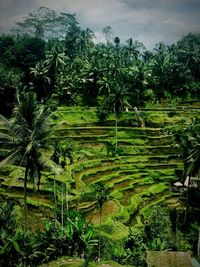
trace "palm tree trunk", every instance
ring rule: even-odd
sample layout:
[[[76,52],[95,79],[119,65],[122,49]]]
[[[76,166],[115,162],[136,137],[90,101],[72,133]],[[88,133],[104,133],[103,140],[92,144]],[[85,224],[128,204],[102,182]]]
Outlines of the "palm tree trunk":
[[[24,184],[24,212],[25,225],[24,227],[26,232],[28,225],[27,210],[27,183],[29,166],[28,162],[27,162],[25,171]],[[27,253],[25,253],[25,257],[23,266],[25,267],[27,266],[26,262],[27,264]],[[27,243],[25,239],[24,241],[24,244],[25,248],[27,247]]]
[[[69,208],[68,197],[69,199],[69,194],[68,181],[66,181],[66,208],[67,212]],[[67,168],[66,172],[67,178],[68,180],[68,161],[66,164]]]
[[[115,128],[115,133],[116,137],[115,135],[116,141],[116,154],[117,156],[117,152],[118,142],[117,144],[118,140],[117,137],[117,133],[118,127],[117,129],[118,125],[117,117],[116,115]]]
[[[28,169],[28,164],[27,162],[25,171],[24,184],[24,213],[25,225],[25,229],[27,229],[28,222],[27,217],[27,185],[28,173],[29,167]]]
[[[69,198],[68,185],[68,181],[66,184],[66,208],[67,212],[69,209],[68,196]]]
[[[39,209],[40,204],[39,193],[39,189],[38,187],[37,194],[37,212],[39,216],[39,212],[40,208]],[[39,231],[39,221],[37,218],[37,228]]]
[[[198,232],[199,232],[197,247],[197,259],[200,259],[200,227]]]
[[[186,203],[185,213],[184,220],[184,225],[186,222],[187,216],[189,208],[189,191],[190,185],[191,175],[189,175],[189,178],[187,188]]]
[[[45,98],[47,98],[48,94],[45,86],[43,80],[42,82],[42,86],[44,90],[45,94]]]
[[[197,252],[197,256],[199,260],[200,258],[200,229],[199,227],[198,234],[198,239]]]
[[[54,176],[54,198],[55,212],[55,224],[56,222],[56,217],[57,219],[56,212],[57,203],[56,200],[56,185],[55,174]]]
[[[56,185],[55,174],[54,176],[54,198],[55,208],[56,206]]]
[[[62,182],[62,197],[61,212],[61,222],[62,228],[63,230],[64,220],[64,187],[63,189],[64,186]]]
[[[101,239],[99,235],[99,251],[98,252],[99,256],[98,254],[99,261],[100,263],[101,259]],[[102,205],[99,210],[100,212],[100,226],[101,228],[101,224],[102,212]]]
[[[136,115],[137,118],[140,123],[140,127],[143,128],[145,127],[145,125],[144,121],[141,116],[140,112],[138,111],[137,107],[135,107],[135,111]]]

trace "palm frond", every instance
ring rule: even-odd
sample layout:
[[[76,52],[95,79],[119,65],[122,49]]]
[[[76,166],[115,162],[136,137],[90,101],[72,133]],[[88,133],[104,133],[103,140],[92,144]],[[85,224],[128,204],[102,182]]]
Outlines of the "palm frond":
[[[22,154],[22,150],[20,149],[19,149],[14,152],[10,154],[10,155],[0,162],[0,168],[6,167],[6,165],[15,163],[17,161],[15,160],[20,160]]]
[[[2,141],[3,142],[7,141],[11,142],[15,142],[13,141],[18,139],[14,137],[13,136],[6,133],[1,133],[0,131],[0,138]]]
[[[9,120],[6,118],[1,114],[0,115],[0,121],[4,124],[6,125],[9,124]]]
[[[53,173],[57,175],[60,175],[63,171],[61,167],[59,166],[54,162],[43,154],[41,153],[39,157],[38,158],[38,162],[39,162],[41,166],[45,167]]]

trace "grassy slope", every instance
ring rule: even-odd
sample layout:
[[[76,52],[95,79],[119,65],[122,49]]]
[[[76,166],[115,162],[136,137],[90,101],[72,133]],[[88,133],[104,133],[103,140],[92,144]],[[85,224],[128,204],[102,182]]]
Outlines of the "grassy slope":
[[[84,261],[83,261],[79,258],[71,258],[63,257],[55,261],[51,262],[50,263],[41,265],[40,267],[69,267],[67,266],[74,267],[79,267],[83,266]],[[128,265],[121,265],[117,263],[109,261],[104,262],[104,261],[100,263],[90,262],[88,266],[89,267],[131,267]]]
[[[169,107],[165,108],[152,107],[140,112],[147,123],[145,128],[140,128],[134,112],[123,113],[119,121],[118,134],[118,145],[121,151],[117,157],[107,153],[106,144],[106,140],[115,141],[115,124],[113,115],[110,116],[106,122],[98,124],[94,108],[87,109],[79,107],[59,107],[53,116],[52,124],[57,124],[58,128],[55,139],[64,140],[72,139],[75,143],[74,160],[74,164],[68,166],[68,168],[62,176],[56,177],[47,173],[43,173],[39,202],[40,206],[49,207],[53,207],[53,181],[55,177],[58,188],[62,181],[73,184],[72,193],[77,196],[70,196],[71,202],[71,206],[74,206],[79,195],[86,187],[85,185],[99,181],[106,183],[110,188],[113,201],[106,203],[103,207],[103,223],[114,226],[111,233],[107,233],[111,238],[118,239],[124,237],[128,231],[128,226],[132,227],[141,226],[151,207],[157,203],[165,202],[172,206],[178,204],[177,199],[177,195],[170,190],[170,185],[175,181],[179,179],[178,176],[183,167],[177,156],[178,150],[173,148],[173,137],[170,131],[175,127],[182,127],[190,123],[192,119],[200,114],[200,103],[194,107],[192,106],[185,108],[181,105],[175,110]],[[23,203],[23,179],[24,171],[22,167],[11,166],[1,172],[1,194],[7,197],[18,199]],[[79,208],[85,212],[87,218],[96,223],[99,221],[98,212],[94,202],[90,203],[80,203]],[[37,207],[38,203],[37,199],[37,195],[33,190],[31,185],[28,185],[29,190],[28,201],[29,205]],[[0,151],[1,156],[6,151]],[[88,217],[88,211],[90,211],[90,217]],[[47,152],[51,155],[52,151]]]

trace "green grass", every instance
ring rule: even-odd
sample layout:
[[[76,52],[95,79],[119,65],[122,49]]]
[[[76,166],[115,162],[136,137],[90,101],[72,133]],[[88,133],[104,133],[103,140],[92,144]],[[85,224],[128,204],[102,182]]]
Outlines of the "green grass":
[[[52,125],[57,123],[57,130],[53,140],[64,140],[73,139],[76,144],[76,149],[74,152],[74,164],[68,166],[68,171],[59,176],[55,176],[47,172],[42,172],[41,197],[40,202],[41,206],[51,207],[51,201],[47,196],[53,192],[54,178],[58,187],[63,183],[68,183],[69,188],[73,187],[73,192],[76,196],[70,196],[70,200],[71,206],[74,206],[82,190],[89,184],[94,182],[101,181],[110,187],[112,196],[119,207],[119,211],[104,219],[104,223],[109,223],[114,226],[112,236],[112,238],[122,238],[127,234],[128,224],[132,227],[142,225],[142,220],[148,216],[148,212],[156,203],[163,202],[170,206],[177,205],[176,198],[169,190],[170,184],[176,181],[177,177],[175,172],[183,170],[183,165],[178,158],[179,151],[173,147],[173,138],[172,133],[174,129],[180,128],[184,125],[189,124],[194,117],[200,115],[200,107],[199,103],[186,103],[187,109],[183,108],[182,104],[177,104],[176,109],[172,106],[166,106],[163,104],[158,107],[155,105],[147,106],[148,110],[142,109],[141,115],[148,127],[144,128],[129,126],[138,124],[135,112],[123,112],[119,118],[117,135],[118,139],[118,147],[122,148],[121,154],[115,157],[111,155],[107,155],[106,144],[107,140],[115,142],[115,117],[112,113],[103,127],[98,123],[96,113],[96,108],[70,107],[59,107],[52,119]],[[6,194],[10,198],[15,198],[21,201],[23,200],[23,187],[24,167],[9,166],[0,172],[1,176],[1,194]],[[30,206],[37,207],[37,200],[31,185],[29,182],[28,187],[29,196],[28,201]],[[80,203],[80,208],[86,212],[95,208],[95,204],[91,202]],[[53,151],[50,149],[46,154],[51,157]],[[4,155],[7,150],[0,150],[0,155]],[[121,229],[125,232],[119,235],[119,229]]]
[[[84,261],[79,258],[74,258],[62,257],[55,261],[51,262],[47,264],[43,264],[39,266],[42,267],[69,267],[67,266],[74,267],[82,267],[84,262]],[[102,261],[101,263],[97,263],[90,261],[88,267],[130,267],[130,265],[121,265],[115,262],[111,261]]]
[[[94,108],[89,108],[87,112],[86,109],[82,107],[69,107],[61,106],[63,107],[59,107],[55,114],[57,122],[62,121],[66,123],[68,124],[66,125],[74,125],[78,124],[95,122],[97,121],[96,112],[95,114],[96,109]]]

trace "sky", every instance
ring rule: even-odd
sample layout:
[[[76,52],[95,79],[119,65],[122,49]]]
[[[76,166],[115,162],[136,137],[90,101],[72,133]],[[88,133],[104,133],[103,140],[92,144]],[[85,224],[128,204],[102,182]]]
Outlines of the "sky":
[[[141,42],[149,49],[153,48],[157,43],[162,42],[166,44],[170,44],[176,41],[189,32],[200,32],[200,0],[0,0],[0,33],[8,33],[9,29],[13,26],[15,21],[22,21],[27,14],[43,6],[51,8],[58,12],[75,13],[78,21],[83,28],[89,28],[94,31],[96,37],[96,41],[105,41],[102,31],[102,28],[106,26],[111,26],[113,30],[113,37],[119,36],[122,42],[123,42],[132,37],[133,39]]]

